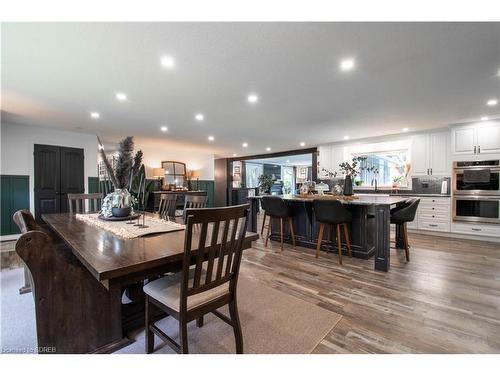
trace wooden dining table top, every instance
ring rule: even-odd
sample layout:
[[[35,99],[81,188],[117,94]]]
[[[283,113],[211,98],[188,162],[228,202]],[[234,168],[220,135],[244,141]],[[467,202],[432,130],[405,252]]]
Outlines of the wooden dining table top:
[[[56,234],[70,246],[74,254],[99,281],[107,280],[162,266],[174,262],[181,262],[183,257],[185,236],[185,230],[151,235],[130,239],[120,237],[104,229],[96,227],[76,218],[75,214],[61,213],[59,214],[43,214],[42,218]],[[251,242],[259,238],[258,233],[246,232],[243,248],[251,248]],[[197,243],[197,232],[193,231],[193,243]]]

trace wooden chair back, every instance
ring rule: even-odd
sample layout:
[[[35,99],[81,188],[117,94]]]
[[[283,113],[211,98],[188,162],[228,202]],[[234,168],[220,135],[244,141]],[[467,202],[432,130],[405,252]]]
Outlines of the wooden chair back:
[[[67,194],[68,198],[68,204],[70,214],[77,213],[93,212],[97,212],[101,209],[102,197],[102,193],[93,193],[89,194]],[[86,201],[88,201],[88,212],[86,209]]]
[[[186,225],[186,209],[195,208],[206,208],[208,203],[208,196],[206,195],[186,195],[185,197],[184,206],[183,217],[183,221]]]
[[[187,312],[187,297],[202,293],[229,282],[229,293],[233,294],[236,290],[241,258],[243,241],[245,236],[249,212],[249,204],[235,206],[214,208],[187,209],[187,219],[183,263],[183,281],[181,287],[181,300],[180,306],[181,314]],[[195,262],[194,269],[189,270],[194,256]],[[190,281],[190,271],[194,273],[194,277]],[[197,251],[193,254],[193,242]],[[193,241],[193,233],[198,235],[194,238],[198,241]]]
[[[37,229],[37,225],[35,220],[33,216],[29,210],[17,210],[13,215],[13,220],[16,224],[21,232],[21,233],[25,233],[29,231],[35,230]]]
[[[177,202],[177,194],[161,194],[160,199],[158,213],[162,219],[167,220],[175,218],[175,214]]]
[[[105,196],[110,193],[114,191],[114,187],[111,181],[109,180],[101,180],[99,184],[99,191],[102,192],[103,196]]]

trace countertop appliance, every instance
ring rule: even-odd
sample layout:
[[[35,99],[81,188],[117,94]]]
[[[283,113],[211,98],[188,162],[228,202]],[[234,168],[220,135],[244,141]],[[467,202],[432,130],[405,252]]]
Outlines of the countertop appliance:
[[[490,223],[500,223],[500,160],[486,160],[482,161],[458,161],[453,163],[452,194],[452,213],[453,221],[479,222]]]

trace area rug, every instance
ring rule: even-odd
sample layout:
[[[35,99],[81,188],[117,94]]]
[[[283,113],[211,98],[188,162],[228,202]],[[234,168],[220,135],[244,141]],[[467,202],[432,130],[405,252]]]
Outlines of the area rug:
[[[310,353],[335,326],[340,320],[342,316],[266,286],[257,281],[241,276],[238,287],[238,305],[244,341],[244,354],[293,354]],[[194,321],[188,325],[188,344],[190,353],[225,354],[235,353],[235,342],[232,328],[211,313],[205,316],[205,325],[198,329]],[[140,330],[131,336],[135,342],[116,353],[145,354],[144,330]],[[158,327],[164,331],[178,342],[178,324],[175,319],[168,317],[156,323]],[[172,353],[174,352],[156,336],[155,341],[155,353]],[[220,311],[228,315],[227,308]]]

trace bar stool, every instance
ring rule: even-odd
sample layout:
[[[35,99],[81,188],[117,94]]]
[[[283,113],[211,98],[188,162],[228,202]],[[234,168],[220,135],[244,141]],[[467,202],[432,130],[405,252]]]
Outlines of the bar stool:
[[[265,205],[264,199],[260,199],[262,200],[260,201],[262,209],[264,213],[262,224],[262,226],[260,234],[263,235],[264,229],[268,227],[269,225],[268,223],[267,227],[265,223],[267,217]]]
[[[396,224],[396,226],[399,226],[399,230],[403,235],[403,241],[405,249],[406,260],[409,261],[409,245],[407,227],[407,222],[412,222],[415,218],[416,213],[420,200],[420,199],[413,198],[407,200],[401,207],[397,207],[391,210],[390,221],[391,224]]]
[[[261,199],[265,208],[266,215],[270,217],[269,221],[266,239],[265,243],[265,247],[267,247],[269,237],[272,230],[272,219],[280,219],[280,233],[281,251],[283,251],[283,238],[284,234],[283,229],[283,223],[284,219],[288,219],[288,222],[290,230],[293,246],[297,245],[296,244],[292,218],[292,212],[290,208],[286,203],[281,197],[271,196],[265,196]]]
[[[340,226],[343,226],[344,235],[349,257],[352,257],[351,249],[347,224],[352,221],[352,214],[345,208],[341,202],[337,200],[315,199],[313,202],[313,207],[316,219],[320,224],[316,252],[316,258],[319,258],[322,239],[325,225],[336,226],[336,234],[338,250],[339,262],[342,266],[342,254],[340,234]]]

